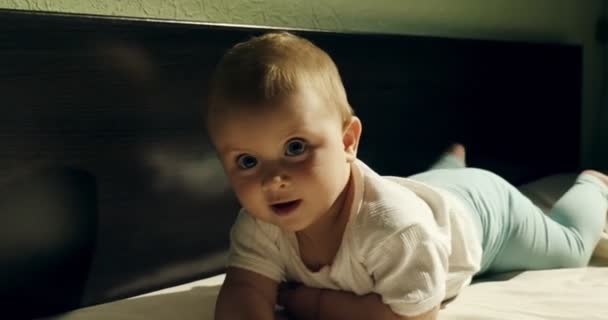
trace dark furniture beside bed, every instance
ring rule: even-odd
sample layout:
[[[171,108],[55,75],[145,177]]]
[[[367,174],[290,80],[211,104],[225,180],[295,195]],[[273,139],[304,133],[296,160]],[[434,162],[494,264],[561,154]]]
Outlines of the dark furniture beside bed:
[[[221,273],[228,244],[228,232],[238,208],[206,138],[200,115],[208,75],[225,49],[266,29],[10,11],[0,11],[0,189],[9,186],[8,176],[21,177],[40,167],[68,166],[91,173],[96,185],[95,230],[88,230],[96,245],[87,247],[93,260],[80,266],[86,276],[81,289],[66,295],[62,309],[66,309],[106,302]],[[450,142],[458,141],[467,145],[470,165],[494,170],[516,185],[557,172],[573,172],[579,168],[582,48],[577,45],[441,38],[437,37],[293,30],[328,51],[340,69],[351,103],[365,127],[359,156],[384,175],[408,175],[425,169]],[[29,288],[52,296],[54,285],[41,282],[43,287],[31,283]],[[0,214],[5,221],[18,212],[4,209]],[[10,236],[31,239],[31,234],[17,232]],[[18,252],[22,247],[1,249]],[[67,281],[70,275],[58,275]],[[52,307],[41,311],[56,312]]]

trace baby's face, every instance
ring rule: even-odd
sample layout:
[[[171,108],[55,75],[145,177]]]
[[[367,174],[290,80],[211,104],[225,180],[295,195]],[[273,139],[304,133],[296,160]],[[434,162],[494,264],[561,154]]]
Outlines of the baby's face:
[[[320,217],[334,208],[334,204],[345,188],[349,178],[351,157],[345,150],[343,128],[337,112],[333,112],[313,90],[302,88],[299,92],[268,105],[261,106],[254,112],[236,112],[223,116],[215,121],[210,133],[232,187],[242,205],[251,215],[289,231],[299,231],[307,228]]]

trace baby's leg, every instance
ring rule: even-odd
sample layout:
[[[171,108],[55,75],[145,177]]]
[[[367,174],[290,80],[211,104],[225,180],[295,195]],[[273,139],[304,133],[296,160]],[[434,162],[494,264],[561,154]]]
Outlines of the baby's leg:
[[[584,171],[577,179],[575,183],[557,202],[548,215],[542,214],[531,201],[518,192],[511,195],[513,227],[505,240],[504,246],[490,266],[490,271],[505,271],[531,269],[542,269],[568,267],[581,267],[587,264],[595,247],[598,242],[605,223],[608,209],[608,178],[595,171]]]
[[[451,169],[462,168],[466,167],[465,156],[465,149],[463,145],[459,144],[452,144],[445,152],[428,170],[441,169]]]

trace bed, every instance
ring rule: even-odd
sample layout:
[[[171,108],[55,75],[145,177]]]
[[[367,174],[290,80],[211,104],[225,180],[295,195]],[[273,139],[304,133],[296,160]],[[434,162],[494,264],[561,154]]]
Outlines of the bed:
[[[559,269],[505,273],[478,279],[455,299],[446,305],[439,313],[439,320],[498,320],[511,319],[534,320],[559,319],[580,319],[601,320],[608,319],[608,308],[606,300],[608,293],[608,258],[594,258],[586,268]],[[214,320],[214,306],[224,275],[220,275],[114,302],[86,308],[45,319],[50,320],[103,320],[107,319],[144,320],[178,319],[189,320]],[[288,319],[278,309],[276,319]]]
[[[600,247],[586,268],[576,268],[500,273],[477,278],[455,299],[444,306],[439,315],[439,320],[494,320],[515,319],[530,320],[563,319],[582,319],[599,320],[608,319],[608,235],[604,233]],[[153,320],[160,319],[209,320],[213,319],[214,306],[224,275],[220,275],[140,295],[120,301],[87,308],[53,317],[48,320],[99,320],[106,319]],[[549,208],[575,178],[574,174],[560,174],[546,177],[524,185],[519,188],[545,211]],[[276,315],[282,316],[279,310]]]
[[[0,294],[5,312],[21,318],[48,317],[60,319],[202,319],[210,314],[226,259],[229,228],[239,208],[207,140],[200,113],[209,74],[223,52],[232,44],[273,28],[0,10],[0,153],[0,190],[9,190],[15,181],[30,182],[44,168],[64,174],[66,166],[84,174],[94,186],[86,189],[86,199],[95,199],[95,206],[70,206],[79,212],[61,220],[45,206],[31,212],[30,221],[55,221],[27,234],[2,230]],[[569,43],[531,42],[311,30],[290,30],[310,39],[331,54],[341,72],[351,103],[365,128],[359,156],[382,174],[407,176],[425,169],[450,144],[457,141],[467,145],[469,164],[494,171],[524,190],[534,182],[544,182],[528,191],[541,206],[550,203],[543,193],[560,187],[580,169],[582,46]],[[603,317],[608,275],[602,260],[586,269],[527,272],[505,281],[484,281],[470,287],[441,313],[445,319],[527,319],[555,319]],[[0,229],[17,213],[3,207]],[[8,260],[13,252],[26,254],[13,261]],[[159,290],[183,291],[160,295]],[[524,293],[525,289],[534,299],[522,299]],[[31,265],[44,265],[43,270],[31,269]],[[85,224],[89,231],[76,233]],[[23,252],[24,243],[32,250]]]
[[[489,279],[466,288],[454,301],[441,310],[439,316],[439,320],[496,320],[513,319],[534,320],[557,319],[586,319],[595,320],[608,319],[606,301],[608,289],[608,261],[604,261],[604,267],[593,267],[573,269],[562,269],[539,271],[529,271],[514,275],[507,279],[503,278]],[[215,300],[222,280],[222,275],[172,288],[135,298],[83,309],[52,318],[58,320],[101,320],[110,319],[149,320],[172,319],[195,320],[212,320]]]

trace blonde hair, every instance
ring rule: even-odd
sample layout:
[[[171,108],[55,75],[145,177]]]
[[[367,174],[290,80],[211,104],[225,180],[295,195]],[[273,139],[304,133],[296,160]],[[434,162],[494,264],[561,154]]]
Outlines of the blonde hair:
[[[308,40],[286,32],[271,32],[237,44],[227,51],[216,68],[212,78],[207,104],[206,116],[227,111],[228,106],[232,101],[237,105],[254,105],[266,102],[278,97],[286,96],[293,93],[302,86],[310,86],[324,98],[329,107],[334,107],[340,116],[343,124],[351,120],[353,113],[352,109],[348,102],[346,93],[336,65],[328,54]]]

